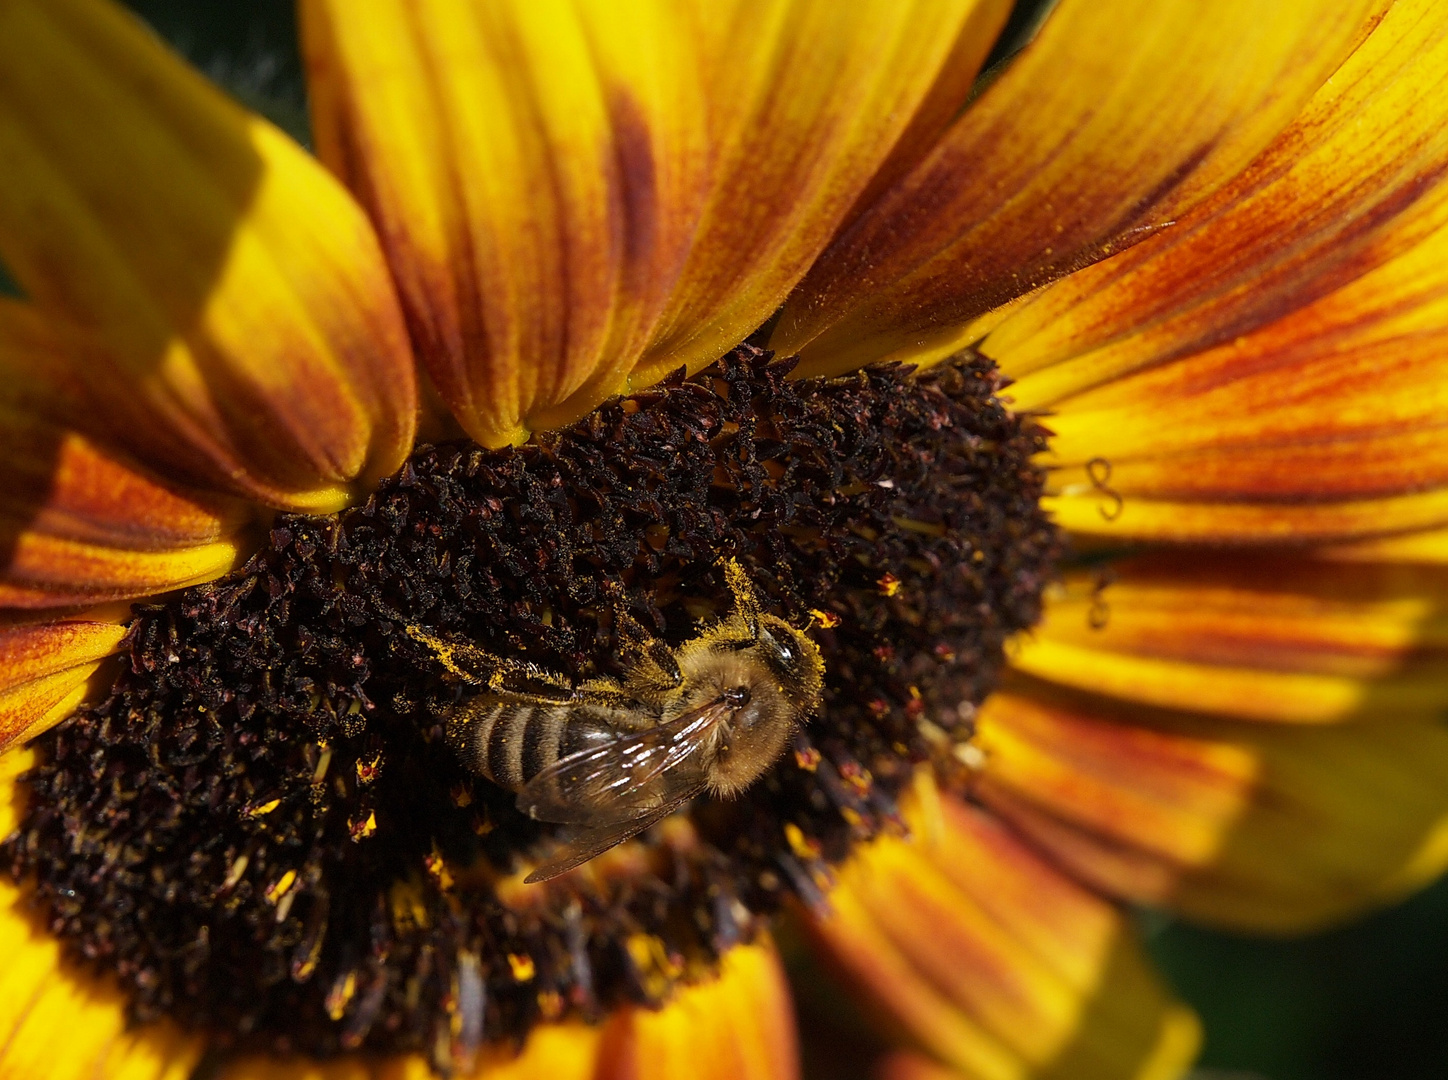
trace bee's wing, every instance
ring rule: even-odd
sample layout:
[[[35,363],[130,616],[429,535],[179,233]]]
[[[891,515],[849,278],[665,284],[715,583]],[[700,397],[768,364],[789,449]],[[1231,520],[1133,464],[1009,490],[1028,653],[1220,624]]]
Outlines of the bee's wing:
[[[729,715],[731,707],[723,701],[714,701],[684,713],[667,723],[629,734],[569,756],[538,772],[518,793],[516,806],[534,819],[564,824],[580,824],[599,829],[623,826],[653,814],[661,804],[675,807],[697,792],[704,782],[701,763],[691,761],[717,724]]]
[[[691,788],[680,788],[676,797],[635,818],[610,825],[586,830],[575,837],[548,862],[537,868],[524,879],[527,884],[545,881],[562,874],[592,859],[620,843],[644,831],[665,817],[683,803],[704,789],[705,781],[701,777],[696,779]]]

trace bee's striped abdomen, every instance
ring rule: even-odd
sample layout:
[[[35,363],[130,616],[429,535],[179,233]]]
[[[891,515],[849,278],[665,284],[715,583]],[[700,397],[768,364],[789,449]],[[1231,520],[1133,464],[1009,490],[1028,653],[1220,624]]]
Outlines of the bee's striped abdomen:
[[[459,706],[449,724],[448,738],[468,766],[506,789],[518,790],[536,773],[556,761],[568,711],[560,706],[512,702],[485,694]]]

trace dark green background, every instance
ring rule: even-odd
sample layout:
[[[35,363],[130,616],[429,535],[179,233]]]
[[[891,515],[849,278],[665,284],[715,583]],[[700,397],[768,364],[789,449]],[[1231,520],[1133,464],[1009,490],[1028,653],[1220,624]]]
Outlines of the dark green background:
[[[1406,903],[1349,928],[1294,941],[1260,941],[1209,932],[1149,915],[1142,917],[1152,951],[1186,1000],[1197,1008],[1207,1025],[1207,1045],[1198,1076],[1200,1080],[1432,1080],[1448,1075],[1448,885],[1441,884]],[[244,4],[210,0],[135,0],[130,4],[203,71],[249,105],[306,141],[303,79],[297,57],[291,0],[250,0]],[[1021,12],[1012,25],[1030,26],[1030,12]]]

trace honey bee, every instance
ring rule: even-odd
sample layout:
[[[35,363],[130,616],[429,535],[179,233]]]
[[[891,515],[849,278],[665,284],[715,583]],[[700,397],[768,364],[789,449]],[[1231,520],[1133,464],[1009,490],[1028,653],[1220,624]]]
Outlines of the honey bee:
[[[735,796],[755,782],[784,751],[794,731],[819,709],[824,666],[818,646],[801,630],[763,611],[745,572],[732,558],[723,567],[733,603],[730,613],[675,649],[666,646],[620,608],[614,616],[625,672],[622,679],[598,678],[576,684],[536,665],[491,655],[468,642],[409,627],[409,634],[430,648],[448,673],[483,691],[454,707],[447,717],[447,739],[469,768],[517,794],[516,807],[534,820],[578,827],[579,833],[550,861],[533,871],[525,881],[541,882],[570,870],[646,829],[697,795]]]

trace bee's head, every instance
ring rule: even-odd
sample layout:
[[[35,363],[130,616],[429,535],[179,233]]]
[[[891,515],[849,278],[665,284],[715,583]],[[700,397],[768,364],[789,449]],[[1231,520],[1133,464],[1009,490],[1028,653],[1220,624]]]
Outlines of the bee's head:
[[[780,680],[781,687],[803,717],[814,713],[819,707],[823,681],[824,665],[819,648],[806,634],[778,618],[766,615],[759,619],[758,640],[755,647],[757,655]]]

